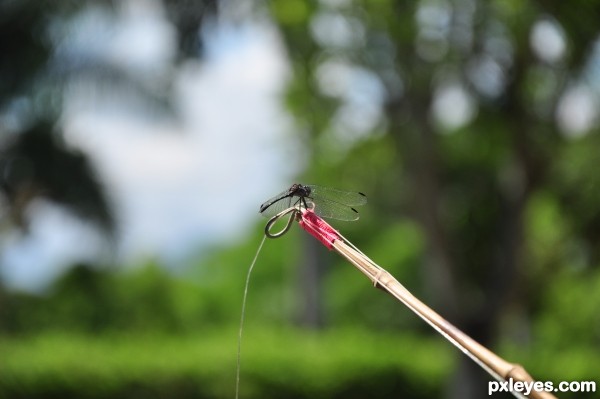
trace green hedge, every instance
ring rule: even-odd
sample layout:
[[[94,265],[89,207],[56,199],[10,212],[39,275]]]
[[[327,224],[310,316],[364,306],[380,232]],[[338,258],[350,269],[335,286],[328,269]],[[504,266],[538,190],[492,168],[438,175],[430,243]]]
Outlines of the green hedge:
[[[21,338],[0,338],[0,398],[232,398],[234,394],[237,340],[234,328],[225,331],[213,331],[184,336],[170,335],[107,334],[96,336],[57,332]],[[317,333],[294,330],[269,330],[255,326],[248,326],[243,342],[241,384],[241,398],[338,398],[391,397],[432,398],[439,397],[452,367],[453,351],[439,339],[417,337],[409,335],[372,334],[355,330],[332,331]]]

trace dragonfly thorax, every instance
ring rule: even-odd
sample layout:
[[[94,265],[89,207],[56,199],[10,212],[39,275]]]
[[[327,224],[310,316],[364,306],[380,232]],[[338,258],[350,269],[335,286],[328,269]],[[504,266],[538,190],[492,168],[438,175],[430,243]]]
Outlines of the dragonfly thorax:
[[[310,186],[299,184],[293,184],[290,188],[290,194],[293,196],[302,197],[306,197],[310,196],[312,190]]]

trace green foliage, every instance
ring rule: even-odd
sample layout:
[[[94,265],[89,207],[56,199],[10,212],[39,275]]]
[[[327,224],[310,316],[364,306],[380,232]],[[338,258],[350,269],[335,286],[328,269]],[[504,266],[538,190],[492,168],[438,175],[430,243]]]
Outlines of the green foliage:
[[[560,272],[559,278],[552,280],[551,285],[547,287],[545,295],[548,306],[540,316],[534,325],[534,331],[539,340],[537,344],[540,348],[546,346],[555,348],[559,351],[575,349],[594,352],[600,356],[600,315],[597,311],[600,307],[600,270],[572,270]],[[573,341],[581,344],[573,346]],[[570,340],[564,340],[565,335]]]
[[[273,13],[279,22],[286,25],[301,25],[307,23],[311,8],[307,0],[289,0],[291,1],[279,2],[272,2],[271,5]]]
[[[379,330],[395,330],[399,328],[413,328],[422,326],[422,322],[405,308],[401,306],[389,296],[384,294],[379,290],[368,287],[365,280],[359,276],[353,268],[348,266],[347,262],[340,259],[334,265],[328,276],[325,302],[332,325],[353,325],[357,323]],[[400,281],[408,287],[417,287],[421,276],[419,268],[420,261],[423,255],[423,244],[421,232],[418,227],[409,222],[399,222],[380,233],[376,242],[363,249],[375,262],[382,265]],[[418,295],[418,288],[412,290]]]
[[[124,270],[94,267],[89,265],[80,265],[73,268],[54,285],[50,291],[41,296],[22,293],[6,293],[2,299],[4,305],[0,313],[0,331],[12,334],[27,334],[33,332],[57,330],[68,330],[91,333],[109,331],[160,331],[173,333],[195,331],[213,326],[238,323],[246,273],[260,241],[262,231],[255,229],[259,234],[235,247],[216,249],[211,253],[206,253],[202,261],[193,267],[176,275],[166,270],[164,266],[151,262]],[[266,242],[253,274],[247,313],[258,322],[289,323],[293,306],[293,270],[298,259],[297,250],[299,231],[295,226],[285,239]]]
[[[192,283],[170,277],[162,267],[151,264],[144,268],[120,274],[103,271],[83,265],[76,267],[57,283],[51,292],[42,297],[20,294],[9,295],[4,299],[7,305],[2,314],[4,321],[1,325],[5,331],[15,334],[46,330],[68,330],[84,332],[117,331],[183,331],[198,327],[200,323],[211,321],[211,310],[199,299],[203,296]]]
[[[526,214],[526,232],[528,252],[528,262],[531,266],[529,270],[533,277],[542,282],[551,277],[547,275],[547,271],[555,271],[566,264],[570,267],[576,266],[580,261],[573,251],[575,246],[569,237],[570,226],[561,211],[559,202],[551,194],[538,193],[530,202]]]
[[[0,338],[0,352],[3,356],[0,384],[0,398],[43,398],[59,396],[65,398],[173,398],[224,398],[233,396],[235,376],[236,340],[235,329],[228,328],[178,336],[138,332],[131,334],[113,334],[94,337],[69,333],[54,333],[22,339]],[[293,330],[277,330],[253,327],[246,330],[242,354],[241,392],[244,398],[288,397],[293,398],[358,398],[366,396],[381,397],[410,394],[414,398],[437,397],[451,363],[449,349],[439,341],[408,335],[376,335],[360,330],[335,330],[319,334]]]

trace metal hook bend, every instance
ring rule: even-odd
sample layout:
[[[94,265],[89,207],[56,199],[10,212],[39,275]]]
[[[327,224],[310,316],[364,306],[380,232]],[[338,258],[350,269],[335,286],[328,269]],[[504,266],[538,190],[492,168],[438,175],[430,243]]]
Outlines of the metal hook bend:
[[[295,207],[291,207],[277,214],[270,219],[267,223],[265,227],[265,235],[269,238],[278,238],[284,235],[290,228],[297,215],[299,214],[299,210]],[[274,224],[281,218],[287,215],[287,214],[291,214],[286,225],[281,231],[275,233],[271,233],[271,230]]]

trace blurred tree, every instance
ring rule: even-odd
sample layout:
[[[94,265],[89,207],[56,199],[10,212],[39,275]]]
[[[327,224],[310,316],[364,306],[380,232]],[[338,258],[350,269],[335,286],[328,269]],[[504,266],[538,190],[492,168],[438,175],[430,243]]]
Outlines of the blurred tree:
[[[114,223],[103,190],[85,156],[67,148],[60,142],[60,137],[53,134],[53,127],[41,121],[33,127],[15,136],[2,153],[0,160],[0,167],[3,177],[0,186],[8,201],[12,219],[18,226],[26,227],[25,211],[28,204],[36,197],[44,197],[66,206],[83,218],[94,220],[108,233],[112,232]]]
[[[572,233],[584,241],[583,248],[597,248],[599,197],[595,190],[582,193],[574,185],[589,187],[591,175],[557,162],[566,155],[595,162],[568,138],[583,135],[588,144],[597,140],[597,126],[585,123],[585,114],[576,126],[566,105],[574,89],[599,76],[588,72],[598,60],[597,43],[599,28],[591,16],[600,15],[600,1],[559,2],[555,1],[518,2],[462,0],[382,1],[293,1],[269,3],[269,8],[285,39],[295,74],[287,95],[289,104],[304,131],[312,156],[308,175],[333,176],[338,182],[352,175],[364,178],[365,189],[377,205],[382,228],[393,221],[390,216],[410,215],[420,224],[428,246],[423,265],[423,278],[433,305],[477,340],[489,346],[497,336],[500,322],[509,309],[526,309],[518,315],[525,325],[541,297],[537,286],[545,270],[524,263],[528,253],[523,221],[534,193],[550,192],[576,227]],[[472,377],[474,367],[466,357],[450,396],[458,398],[479,397],[482,382]],[[359,157],[375,142],[393,147],[393,154],[369,164]],[[597,258],[586,264],[597,266]]]
[[[9,216],[12,224],[26,229],[27,222],[26,210],[32,200],[43,197],[74,211],[78,216],[98,222],[106,233],[113,233],[114,220],[103,188],[84,154],[63,144],[63,131],[58,121],[61,116],[63,89],[73,77],[80,77],[90,80],[101,80],[103,84],[140,92],[144,97],[152,99],[161,107],[168,108],[168,99],[160,98],[161,94],[148,88],[154,82],[139,82],[134,75],[127,73],[116,65],[110,65],[86,52],[87,48],[66,49],[57,42],[57,37],[73,35],[67,28],[73,18],[87,9],[98,8],[114,18],[129,2],[76,2],[64,0],[41,5],[34,1],[0,1],[0,8],[0,151],[0,197],[6,206],[5,216]],[[199,2],[179,1],[165,1],[167,13],[177,31],[179,62],[187,58],[201,56],[200,25],[216,13],[217,8],[215,0],[207,0]]]
[[[202,310],[203,304],[199,290],[169,277],[167,271],[152,263],[126,275],[120,275],[86,264],[78,264],[58,280],[44,297],[24,293],[7,295],[0,316],[0,331],[17,336],[48,331],[66,331],[93,334],[99,334],[106,331],[117,332],[131,331],[180,332],[210,321],[207,316],[208,312]],[[186,300],[194,303],[193,311],[182,318]]]

